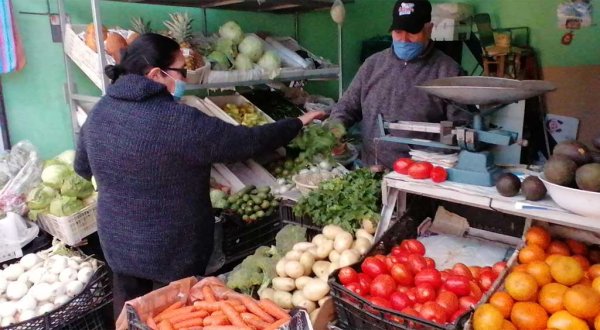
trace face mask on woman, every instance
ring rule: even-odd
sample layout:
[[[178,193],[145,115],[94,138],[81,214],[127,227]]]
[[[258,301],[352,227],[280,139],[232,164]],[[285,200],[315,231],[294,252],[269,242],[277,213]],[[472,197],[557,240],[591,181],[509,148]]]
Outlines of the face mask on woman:
[[[175,78],[163,70],[161,70],[161,71],[172,79],[174,80],[175,84],[174,90],[173,90],[172,94],[175,100],[178,101],[182,98],[185,92],[186,88],[186,82]]]

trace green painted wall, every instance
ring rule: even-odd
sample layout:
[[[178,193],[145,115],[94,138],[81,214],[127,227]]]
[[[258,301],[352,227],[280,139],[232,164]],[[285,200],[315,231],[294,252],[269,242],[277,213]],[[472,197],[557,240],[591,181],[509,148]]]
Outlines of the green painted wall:
[[[23,72],[0,76],[3,86],[11,139],[13,143],[23,139],[30,139],[41,151],[43,157],[50,157],[73,146],[71,124],[68,108],[63,95],[63,85],[65,81],[64,64],[61,44],[52,43],[49,28],[48,18],[44,16],[18,14],[19,11],[45,12],[45,0],[13,0],[18,25],[23,38],[28,63]],[[543,66],[600,65],[598,26],[578,31],[572,45],[567,47],[560,44],[560,38],[565,31],[556,28],[555,6],[563,0],[462,0],[476,6],[477,11],[491,13],[494,26],[528,26],[532,29],[531,44],[538,50]],[[359,66],[359,54],[362,40],[378,35],[386,34],[394,0],[355,0],[354,4],[347,5],[347,18],[343,30],[344,86],[348,85]],[[131,16],[141,16],[152,21],[153,27],[159,29],[170,12],[187,11],[195,18],[195,29],[202,31],[202,11],[197,9],[104,2],[101,7],[105,24],[109,26],[119,25],[127,27]],[[330,19],[328,11],[300,15],[299,39],[302,45],[320,55],[337,62],[337,27]],[[294,35],[294,16],[208,10],[208,32],[214,32],[220,24],[230,19],[237,20],[246,31],[268,31],[277,35]],[[67,9],[74,23],[87,23],[92,20],[89,0],[66,0]],[[308,87],[310,92],[337,97],[337,82],[313,82]],[[76,69],[76,81],[81,91],[96,95],[100,92]],[[594,6],[600,9],[600,0],[592,0]],[[57,12],[55,1],[51,1],[52,11]],[[436,3],[449,1],[431,0]]]

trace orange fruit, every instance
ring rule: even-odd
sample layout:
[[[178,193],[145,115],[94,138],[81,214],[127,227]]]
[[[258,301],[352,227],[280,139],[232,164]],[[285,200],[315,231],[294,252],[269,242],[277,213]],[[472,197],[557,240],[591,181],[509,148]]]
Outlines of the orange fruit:
[[[559,254],[565,256],[569,256],[570,252],[569,248],[566,243],[563,242],[558,240],[553,240],[550,244],[546,250],[547,255],[548,254]]]
[[[549,265],[550,265],[559,257],[563,255],[555,254],[550,254],[546,256],[545,262]]]
[[[533,276],[527,273],[523,272],[513,272],[506,277],[505,282],[505,288],[508,294],[514,299],[518,301],[525,301],[533,299],[536,297],[538,286],[537,282]]]
[[[535,244],[542,248],[542,249],[546,249],[549,245],[551,241],[551,237],[549,232],[545,228],[538,226],[533,226],[526,232],[525,238],[527,245],[531,244]]]
[[[565,292],[569,289],[567,286],[557,283],[549,283],[542,287],[539,293],[538,300],[541,306],[549,313],[554,313],[564,309],[563,302],[563,297]]]
[[[572,257],[576,259],[580,264],[582,267],[584,271],[587,271],[589,269],[590,265],[590,263],[587,258],[581,255],[572,255]]]
[[[542,330],[546,329],[547,324],[548,316],[546,312],[539,304],[531,302],[517,302],[513,307],[511,314],[511,320],[514,325],[519,329],[536,330]]]
[[[581,266],[577,260],[571,257],[562,256],[564,257],[557,258],[550,267],[551,274],[555,281],[562,284],[569,286],[573,285],[579,282],[584,276],[584,272]]]
[[[592,281],[592,287],[596,292],[600,294],[600,277],[596,278]]]
[[[573,315],[580,318],[587,319],[593,318],[600,313],[600,294],[593,289],[592,288],[580,285],[576,285],[566,291],[563,297],[563,303],[567,311]]]
[[[596,330],[600,330],[600,313],[599,316],[598,314],[594,320],[594,329]]]
[[[547,328],[558,330],[589,330],[587,323],[583,320],[574,316],[567,311],[563,310],[552,314],[548,320],[547,324]]]
[[[504,319],[500,311],[496,308],[490,304],[484,304],[477,308],[473,316],[473,326],[474,330],[502,330],[502,326]]]
[[[489,299],[489,303],[498,309],[502,314],[504,318],[509,318],[510,314],[514,301],[512,297],[508,293],[499,291],[493,294]]]
[[[540,287],[552,282],[553,280],[550,271],[550,266],[543,261],[535,261],[528,264],[526,269],[527,273],[533,276]]]
[[[519,264],[513,268],[511,272],[527,272],[527,265],[525,264]]]
[[[598,277],[600,277],[600,264],[595,264],[591,266],[590,267],[588,270],[589,277],[592,279],[594,279]]]
[[[570,250],[572,254],[574,254],[586,256],[588,255],[588,249],[586,244],[576,240],[572,239],[568,239],[567,238],[566,243]]]
[[[507,320],[503,320],[502,326],[501,330],[517,330],[517,329],[511,322]]]
[[[545,261],[545,251],[539,246],[534,244],[530,244],[523,248],[520,252],[518,257],[521,264],[526,264],[530,263],[534,261]]]
[[[584,277],[576,284],[581,285],[583,285],[588,287],[592,287],[592,280],[588,278],[588,277],[584,275]]]

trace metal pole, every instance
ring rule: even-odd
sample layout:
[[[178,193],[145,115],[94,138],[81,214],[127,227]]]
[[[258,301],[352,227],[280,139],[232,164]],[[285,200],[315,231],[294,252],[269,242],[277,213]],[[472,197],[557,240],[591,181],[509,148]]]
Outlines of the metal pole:
[[[79,133],[79,125],[77,119],[77,106],[72,97],[76,91],[76,88],[73,82],[72,77],[72,70],[70,64],[69,59],[64,50],[64,44],[67,19],[64,4],[64,0],[57,0],[60,22],[63,45],[63,54],[65,65],[66,83],[64,87],[65,99],[69,107],[71,118],[73,133],[73,140],[75,144]]]
[[[342,24],[338,24],[338,58],[339,72],[338,83],[339,87],[338,96],[338,101],[342,98],[343,92],[343,64],[342,66],[343,58],[343,49],[342,51],[343,45]]]
[[[100,74],[102,79],[102,84],[101,89],[103,96],[106,92],[106,89],[108,85],[108,80],[104,72],[104,68],[107,64],[105,51],[104,44],[104,37],[103,32],[101,15],[100,6],[99,0],[91,0],[92,13],[93,17],[93,21],[95,28],[96,46],[99,57],[99,70],[98,74]]]
[[[299,43],[300,43],[299,36],[299,23],[300,15],[297,11],[295,14],[294,12],[294,39]]]
[[[202,8],[204,21],[203,22],[203,32],[204,36],[208,36],[208,23],[207,10],[206,8]]]

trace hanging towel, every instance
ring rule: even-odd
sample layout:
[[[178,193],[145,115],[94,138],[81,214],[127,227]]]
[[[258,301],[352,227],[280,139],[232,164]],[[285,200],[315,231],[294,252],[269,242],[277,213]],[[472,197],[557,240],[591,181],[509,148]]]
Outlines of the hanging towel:
[[[25,58],[23,46],[19,35],[13,13],[13,10],[11,0],[0,0],[0,74],[21,70],[25,64]]]

